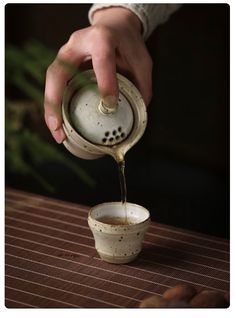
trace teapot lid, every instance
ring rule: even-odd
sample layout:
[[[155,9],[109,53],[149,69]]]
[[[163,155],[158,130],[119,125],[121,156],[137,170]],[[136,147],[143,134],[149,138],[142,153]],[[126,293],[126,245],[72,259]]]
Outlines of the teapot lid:
[[[105,112],[102,110],[101,103],[102,103],[100,94],[96,85],[88,85],[76,91],[70,101],[70,116],[72,125],[77,132],[87,140],[94,144],[106,146],[112,146],[118,144],[128,137],[132,129],[134,118],[132,107],[126,97],[120,92],[116,109],[111,112]]]

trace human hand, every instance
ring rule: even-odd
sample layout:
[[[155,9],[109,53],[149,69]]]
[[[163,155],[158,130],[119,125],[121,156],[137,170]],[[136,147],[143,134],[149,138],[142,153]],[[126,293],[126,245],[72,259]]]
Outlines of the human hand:
[[[62,127],[61,102],[65,87],[68,81],[73,75],[61,62],[62,61],[77,68],[86,60],[91,59],[93,68],[96,75],[99,90],[104,102],[108,104],[116,104],[118,99],[118,85],[116,75],[116,70],[129,78],[136,86],[140,91],[147,106],[150,101],[152,93],[152,62],[141,35],[141,24],[136,15],[127,9],[119,7],[112,7],[98,10],[94,13],[92,26],[74,32],[70,37],[68,42],[61,47],[56,58],[48,68],[46,76],[44,109],[45,107],[45,121],[55,140],[59,143],[63,142],[66,137],[65,133]]]

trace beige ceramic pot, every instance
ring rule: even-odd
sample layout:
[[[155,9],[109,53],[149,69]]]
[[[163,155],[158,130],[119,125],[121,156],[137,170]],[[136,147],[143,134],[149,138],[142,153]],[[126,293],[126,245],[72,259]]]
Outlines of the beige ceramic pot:
[[[134,145],[135,145],[142,136],[145,130],[147,123],[147,116],[146,107],[141,95],[137,89],[128,79],[121,75],[117,74],[119,89],[119,100],[116,110],[106,114],[100,110],[101,98],[97,86],[96,78],[93,71],[89,70],[82,74],[90,81],[90,85],[79,87],[78,81],[72,80],[69,82],[64,94],[62,105],[63,127],[67,137],[64,143],[65,147],[73,154],[78,157],[84,159],[96,159],[107,154],[113,156],[116,161],[122,161],[126,152]]]

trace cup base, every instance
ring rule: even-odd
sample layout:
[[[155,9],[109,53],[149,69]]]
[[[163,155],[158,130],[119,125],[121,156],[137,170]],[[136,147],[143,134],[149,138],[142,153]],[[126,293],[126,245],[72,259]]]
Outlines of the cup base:
[[[139,253],[129,255],[125,256],[121,256],[111,255],[105,254],[99,251],[98,252],[98,253],[101,259],[109,263],[118,264],[124,264],[129,263],[135,260],[139,254]]]

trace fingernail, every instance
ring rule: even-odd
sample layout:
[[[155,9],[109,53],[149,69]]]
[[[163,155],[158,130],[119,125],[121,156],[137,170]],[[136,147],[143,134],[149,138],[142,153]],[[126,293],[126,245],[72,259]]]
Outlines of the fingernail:
[[[56,118],[57,117],[51,116],[50,115],[47,119],[47,121],[49,128],[51,131],[55,131],[56,130],[58,126],[58,122]]]
[[[62,128],[61,128],[57,130],[52,133],[54,137],[54,138],[58,144],[60,144],[65,140],[66,136]]]
[[[105,105],[105,107],[111,110],[115,110],[117,106],[117,102],[118,102],[116,97],[114,96],[109,95],[107,96],[106,96],[102,98],[103,102]]]

